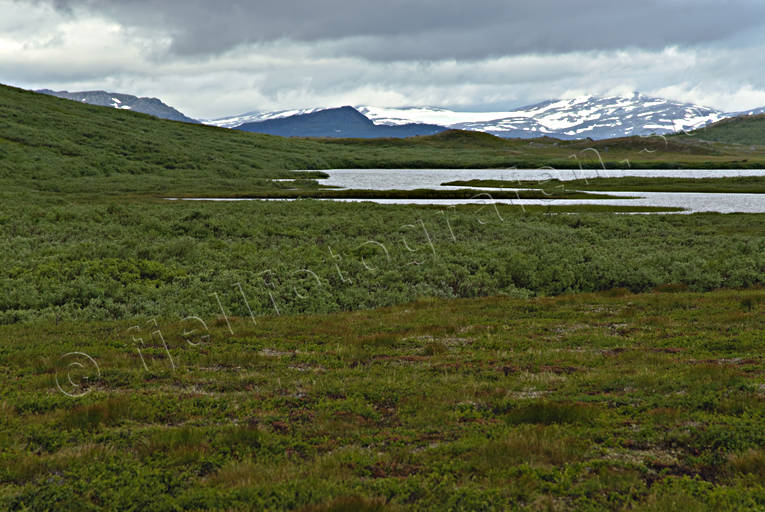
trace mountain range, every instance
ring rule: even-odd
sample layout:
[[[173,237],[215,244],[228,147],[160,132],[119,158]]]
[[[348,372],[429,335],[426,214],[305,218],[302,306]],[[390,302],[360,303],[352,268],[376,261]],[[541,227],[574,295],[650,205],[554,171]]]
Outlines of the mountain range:
[[[510,111],[490,112],[462,112],[432,107],[391,108],[367,106],[356,106],[356,110],[378,126],[403,126],[415,124],[424,124],[443,128],[480,131],[506,138],[529,138],[547,136],[563,139],[603,139],[623,136],[660,134],[696,129],[717,121],[744,113],[728,113],[715,109],[636,94],[628,96],[601,97],[587,96],[570,99],[547,101]],[[232,117],[202,121],[207,124],[230,128],[239,128],[246,125],[252,131],[260,123],[279,119],[292,119],[297,121],[299,116],[309,116],[322,110],[313,108],[304,110],[292,110],[273,112],[252,112]],[[323,136],[332,136],[329,132]]]
[[[452,129],[481,131],[505,138],[527,138],[547,136],[563,139],[604,139],[623,136],[659,134],[694,129],[727,117],[723,112],[713,109],[635,94],[631,96],[601,97],[585,96],[571,99],[551,100],[507,112],[494,112],[482,113],[456,112],[440,109],[390,109],[365,107],[361,110],[380,124],[394,124],[412,119],[432,119]]]
[[[167,105],[157,98],[139,97],[127,94],[102,91],[87,91],[79,92],[57,91],[43,89],[36,92],[89,104],[135,111],[166,119],[191,123],[200,123],[196,120],[188,117],[179,111]]]
[[[404,137],[435,134],[450,128],[484,132],[505,138],[530,138],[546,136],[562,139],[604,139],[623,136],[661,134],[697,129],[726,118],[765,113],[765,107],[742,112],[729,113],[716,109],[634,93],[630,95],[605,97],[585,96],[569,99],[551,100],[507,111],[475,112],[456,111],[435,107],[409,107],[397,108],[368,106],[298,109],[269,112],[249,112],[235,116],[200,121],[205,124],[273,135],[305,137]],[[125,94],[100,91],[73,92],[44,90],[39,92],[86,103],[136,111],[167,119],[194,123],[201,122],[190,118],[156,98],[142,98]]]

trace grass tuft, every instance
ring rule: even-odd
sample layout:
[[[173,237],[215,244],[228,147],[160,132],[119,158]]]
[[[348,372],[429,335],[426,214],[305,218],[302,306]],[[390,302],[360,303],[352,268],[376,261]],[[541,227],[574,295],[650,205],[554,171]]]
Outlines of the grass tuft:
[[[757,481],[761,482],[765,482],[765,450],[761,449],[751,449],[743,453],[733,454],[728,457],[728,469],[731,474],[736,475],[747,475],[754,476]]]
[[[62,420],[62,425],[66,428],[70,429],[89,430],[96,430],[102,426],[112,426],[117,424],[129,415],[129,403],[127,399],[123,397],[111,397],[103,401],[92,404],[79,406],[68,412]]]
[[[504,414],[505,421],[511,424],[539,424],[543,425],[583,423],[592,423],[596,416],[596,410],[591,406],[583,404],[571,403],[539,402],[526,405],[510,407]]]
[[[422,351],[423,355],[428,356],[435,356],[440,355],[447,354],[449,351],[448,347],[442,342],[437,341],[433,341],[426,344]]]
[[[351,497],[341,497],[324,504],[314,505],[301,509],[301,512],[383,512],[392,509],[386,505],[385,499],[377,498],[372,499],[359,496],[353,496]]]

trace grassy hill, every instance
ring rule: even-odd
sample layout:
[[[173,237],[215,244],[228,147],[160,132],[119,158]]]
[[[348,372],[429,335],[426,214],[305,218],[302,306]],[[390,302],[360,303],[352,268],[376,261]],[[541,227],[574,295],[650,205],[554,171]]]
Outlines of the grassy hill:
[[[742,116],[723,120],[691,133],[691,135],[707,141],[714,141],[729,144],[754,145],[765,145],[765,114],[750,116]]]
[[[21,183],[55,181],[62,187],[68,178],[78,178],[78,186],[87,188],[96,178],[112,177],[111,183],[119,188],[120,176],[142,177],[130,180],[131,190],[142,189],[150,190],[164,179],[175,181],[205,180],[210,185],[228,178],[266,178],[283,176],[286,169],[326,167],[330,164],[324,159],[329,152],[316,142],[290,140],[271,136],[246,134],[218,128],[163,120],[133,112],[83,104],[0,85],[0,178],[11,178]]]

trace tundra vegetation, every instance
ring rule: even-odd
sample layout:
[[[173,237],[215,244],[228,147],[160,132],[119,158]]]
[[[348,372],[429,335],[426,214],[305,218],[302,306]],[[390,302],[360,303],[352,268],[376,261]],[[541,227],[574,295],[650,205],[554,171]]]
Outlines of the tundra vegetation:
[[[765,509],[765,400],[762,350],[765,339],[765,215],[613,215],[630,209],[597,206],[391,206],[311,200],[220,203],[165,200],[169,197],[300,195],[331,193],[314,182],[322,169],[338,167],[442,167],[570,165],[574,153],[585,166],[602,165],[587,144],[598,147],[607,167],[629,157],[635,165],[691,167],[758,166],[765,162],[765,149],[685,136],[596,142],[510,141],[460,131],[404,141],[292,140],[177,123],[0,87],[0,397],[0,509],[7,510],[558,510],[677,510]],[[640,152],[645,143],[656,145],[656,153]]]

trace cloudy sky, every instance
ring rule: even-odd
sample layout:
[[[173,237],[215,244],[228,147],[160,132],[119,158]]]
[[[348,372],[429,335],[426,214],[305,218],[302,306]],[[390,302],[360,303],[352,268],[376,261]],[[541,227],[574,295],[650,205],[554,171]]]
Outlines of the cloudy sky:
[[[433,105],[462,110],[503,110],[552,98],[640,92],[734,111],[765,106],[765,3],[761,0],[359,0],[217,0],[0,0],[0,82],[21,87],[78,90],[99,89],[160,98],[194,118],[212,118],[245,112],[348,104],[384,106]]]

